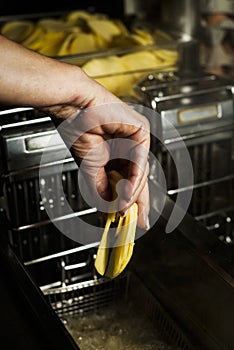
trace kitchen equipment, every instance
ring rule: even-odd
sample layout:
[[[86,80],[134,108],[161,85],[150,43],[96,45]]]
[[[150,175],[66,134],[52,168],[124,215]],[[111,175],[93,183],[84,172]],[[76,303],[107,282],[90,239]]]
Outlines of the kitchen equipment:
[[[232,243],[233,239],[233,142],[233,84],[227,79],[203,72],[197,60],[198,54],[193,61],[192,56],[196,52],[197,42],[193,41],[186,43],[182,43],[179,49],[180,57],[177,71],[159,72],[147,76],[138,83],[136,89],[143,97],[145,105],[160,113],[160,117],[156,118],[153,127],[160,131],[160,140],[153,140],[152,148],[164,170],[169,194],[174,201],[179,193],[193,190],[193,194],[189,209],[190,213],[198,220],[202,222],[209,230],[215,232],[225,242]],[[190,186],[179,188],[176,166],[173,159],[179,162],[183,155],[181,148],[181,142],[185,143],[192,161],[194,180]]]
[[[160,333],[160,345],[169,349],[176,348],[185,350],[200,349],[209,350],[232,349],[233,345],[233,249],[232,245],[221,242],[221,234],[212,234],[209,230],[216,232],[217,225],[216,216],[223,215],[229,229],[223,241],[232,243],[232,219],[227,213],[232,213],[231,191],[233,183],[232,170],[232,88],[218,77],[200,74],[196,77],[183,77],[174,70],[152,73],[138,86],[142,103],[171,118],[185,141],[193,161],[195,173],[195,184],[190,209],[179,226],[170,234],[165,234],[165,226],[169,219],[178,192],[188,190],[179,188],[170,154],[164,146],[169,144],[179,159],[180,153],[172,130],[163,124],[163,118],[152,126],[161,128],[162,145],[153,139],[152,150],[162,164],[168,187],[168,194],[164,209],[159,220],[144,237],[136,241],[133,258],[128,267],[119,278],[112,280],[100,277],[93,266],[98,242],[83,246],[68,238],[73,218],[79,216],[96,226],[102,227],[104,223],[94,208],[88,207],[81,196],[78,186],[78,168],[68,151],[65,161],[60,159],[65,147],[49,117],[29,108],[2,108],[0,115],[0,207],[2,237],[6,238],[0,249],[0,257],[6,290],[1,299],[9,311],[14,301],[21,314],[33,315],[35,326],[31,342],[40,348],[45,346],[72,349],[81,346],[85,333],[81,333],[77,346],[65,329],[70,327],[70,317],[77,317],[78,323],[90,314],[100,315],[111,306],[120,303],[127,309],[132,304],[152,322],[156,334]],[[49,219],[40,196],[39,169],[42,152],[47,152],[49,162],[43,165],[45,176],[41,181],[49,185],[46,199],[57,220],[68,235],[63,235]],[[30,336],[31,326],[26,316],[17,318],[16,325],[17,330],[26,329],[15,334],[16,344],[24,349],[25,334]],[[57,170],[62,161],[63,167],[62,182],[66,198],[74,212],[72,215],[64,213],[64,196],[58,196],[59,179]],[[155,164],[151,164],[150,186],[155,189],[160,181]],[[0,329],[10,340],[9,327],[14,315]],[[157,197],[152,202],[152,217],[157,211]],[[50,147],[45,147],[50,135],[57,135]],[[48,339],[48,332],[53,335],[59,333],[58,339]],[[22,299],[27,307],[21,310]],[[15,285],[21,293],[14,293]],[[181,121],[176,118],[179,111]]]
[[[161,25],[171,32],[173,32],[183,40],[181,41],[189,41],[195,38],[198,39],[201,37],[201,0],[195,2],[191,0],[182,0],[184,1],[177,0],[169,1],[171,0],[166,0],[161,2]],[[171,20],[173,15],[173,21]]]
[[[154,344],[153,349],[207,349],[211,350],[232,349],[234,339],[232,330],[233,318],[233,296],[234,291],[233,250],[230,245],[226,246],[215,236],[211,234],[188,214],[172,234],[166,235],[164,230],[174,205],[173,201],[168,196],[159,222],[143,237],[136,242],[135,253],[131,262],[121,277],[113,280],[99,278],[93,273],[92,264],[86,264],[84,258],[93,255],[92,248],[84,246],[80,249],[62,252],[23,263],[15,254],[7,240],[1,239],[0,260],[4,278],[4,282],[0,290],[1,298],[7,310],[1,330],[7,340],[12,338],[11,328],[8,323],[17,325],[14,340],[20,350],[26,348],[25,341],[37,349],[56,344],[56,348],[61,349],[65,346],[69,349],[85,349],[88,347],[81,347],[84,341],[89,328],[93,326],[88,315],[95,315],[97,321],[104,317],[105,311],[109,312],[111,306],[124,307],[126,312],[138,317],[146,316],[143,326],[148,325],[149,319],[155,333],[146,333],[150,338],[146,337],[142,346]],[[119,345],[118,338],[124,338],[125,328],[112,328],[108,325],[111,332],[104,343],[117,341],[117,350]],[[102,334],[102,328],[91,328],[91,337],[89,332],[89,345],[95,344],[97,333]],[[54,280],[59,276],[58,281],[42,286],[43,275]],[[83,267],[93,278],[81,279]],[[82,329],[82,333],[76,329],[83,323],[87,327]],[[13,324],[10,311],[15,304]],[[144,333],[144,326],[136,331],[140,334]],[[138,313],[131,314],[133,305]],[[151,186],[157,186],[157,182],[152,181]],[[76,328],[71,328],[75,319]],[[76,335],[77,345],[72,340]],[[34,321],[34,332],[32,332],[32,321]],[[20,312],[15,319],[16,310]],[[71,255],[76,255],[74,262]],[[111,324],[116,322],[112,317]],[[140,344],[136,342],[134,349]],[[26,305],[23,311],[21,305]],[[53,307],[59,318],[53,312]],[[136,318],[135,326],[139,324]],[[82,251],[85,255],[81,259]]]
[[[127,308],[130,302],[134,303],[136,309],[143,308],[144,314],[152,320],[157,334],[163,332],[164,336],[160,335],[160,341],[180,349],[200,349],[202,344],[204,349],[220,349],[223,342],[229,346],[232,342],[230,327],[231,323],[230,305],[225,303],[227,292],[232,294],[232,266],[233,252],[230,245],[226,245],[187,215],[177,230],[167,236],[164,231],[164,220],[168,221],[173,203],[168,197],[162,218],[152,229],[151,233],[136,242],[133,259],[125,273],[119,279],[109,280],[98,276],[93,266],[97,244],[82,246],[71,240],[59,231],[50,221],[42,205],[39,193],[38,173],[41,153],[45,151],[51,154],[51,162],[45,165],[47,175],[45,179],[51,185],[47,199],[57,214],[57,220],[61,221],[68,230],[73,217],[61,215],[64,198],[56,198],[58,182],[57,168],[60,162],[60,154],[65,146],[59,136],[53,146],[45,150],[45,145],[50,134],[56,133],[54,126],[49,118],[31,109],[5,109],[1,111],[1,152],[2,156],[1,171],[2,209],[1,213],[3,226],[7,240],[29,275],[33,277],[34,288],[40,287],[41,293],[39,298],[45,298],[68,329],[71,325],[71,319],[77,318],[78,324],[80,318],[93,313],[97,314],[120,302]],[[69,153],[64,162],[63,182],[67,199],[74,210],[74,216],[82,215],[93,225],[103,225],[94,208],[86,208],[77,188],[78,169]],[[194,271],[195,268],[199,288],[196,292],[196,300],[194,300],[194,287],[187,271]],[[222,311],[222,321],[223,327],[219,328],[217,323],[211,322],[220,307]],[[215,278],[215,290],[219,289],[220,293],[211,297],[206,288],[212,288]],[[157,172],[151,172],[151,186],[157,186]],[[197,306],[206,304],[206,316],[204,320],[203,309]],[[153,210],[157,211],[157,199],[153,199]],[[172,140],[167,133],[164,133],[164,140]],[[183,294],[178,280],[183,281]],[[40,320],[40,311],[36,310],[37,316]],[[223,300],[221,305],[215,298]],[[194,312],[192,305],[200,312]],[[191,137],[191,147],[195,144]],[[200,278],[205,270],[205,278]],[[15,159],[21,159],[20,165]],[[161,147],[160,152],[166,152]],[[230,182],[222,181],[225,185]],[[148,256],[150,246],[152,250]],[[228,318],[224,317],[228,311]],[[177,276],[176,281],[173,276]],[[214,308],[214,304],[219,306]]]
[[[1,329],[0,333],[1,339],[5,341],[10,349],[16,348],[24,350],[28,349],[47,349],[51,348],[62,349],[79,350],[74,340],[63,326],[59,318],[51,307],[44,298],[41,291],[36,285],[17,256],[9,245],[3,230],[1,226],[0,249],[0,262],[1,280],[0,288],[1,310]],[[4,222],[1,215],[1,223]]]
[[[49,118],[31,109],[17,109],[5,109],[1,111],[1,152],[2,156],[1,171],[1,213],[2,233],[6,240],[3,249],[3,256],[7,252],[7,257],[2,266],[10,264],[11,270],[9,274],[10,282],[6,277],[6,285],[10,292],[10,299],[4,299],[6,307],[14,302],[19,304],[22,298],[28,300],[27,308],[29,315],[32,311],[36,320],[35,325],[36,333],[31,342],[36,342],[40,348],[40,342],[46,341],[46,321],[41,330],[41,323],[46,314],[51,312],[50,305],[59,317],[68,327],[70,323],[68,317],[83,317],[91,313],[99,313],[117,302],[127,306],[129,302],[134,303],[134,292],[138,291],[136,297],[145,300],[146,309],[142,315],[146,315],[150,311],[155,312],[151,315],[155,333],[159,338],[158,343],[172,349],[178,345],[183,349],[190,349],[190,340],[181,330],[153,296],[142,286],[138,277],[127,271],[118,279],[110,280],[98,276],[94,268],[94,260],[96,252],[97,244],[83,246],[69,239],[54,226],[47,216],[40,199],[38,174],[41,154],[44,150],[51,155],[51,161],[44,165],[47,171],[45,181],[49,181],[51,185],[47,200],[57,213],[57,219],[63,221],[65,227],[69,230],[69,224],[73,218],[62,215],[63,198],[56,198],[58,182],[56,170],[60,160],[60,152],[64,146],[62,140],[58,137],[57,142],[49,148],[45,150],[45,145],[50,134],[56,133],[54,126]],[[77,187],[77,180],[78,170],[69,154],[64,163],[64,175],[63,180],[67,199],[74,209],[74,215],[82,215],[91,223],[95,225],[102,225],[101,220],[94,209],[85,207]],[[74,347],[74,342],[66,338],[66,333],[63,329],[57,342],[61,341],[58,348],[67,342],[72,342],[69,346]],[[16,335],[16,342],[20,344],[24,341],[24,333],[20,331]],[[14,295],[12,285],[20,286],[21,293],[20,298]],[[57,318],[48,316],[52,328],[56,326]],[[164,336],[157,330],[166,328],[168,327],[169,333],[165,330]],[[27,334],[28,319],[23,324]],[[24,289],[26,279],[29,285],[28,289]],[[3,327],[2,331],[10,337],[9,333]],[[16,327],[20,329],[20,325],[16,322]],[[57,331],[63,326],[61,322]],[[23,277],[17,270],[22,271]],[[141,305],[140,301],[134,305]],[[147,306],[150,301],[150,307]]]
[[[30,299],[30,295],[37,293],[38,304],[48,302],[64,324],[69,328],[71,320],[67,317],[77,317],[78,323],[80,318],[92,313],[97,314],[119,303],[127,310],[128,305],[134,302],[134,291],[138,291],[137,297],[144,298],[146,303],[152,298],[150,310],[154,310],[154,314],[150,316],[154,325],[151,329],[151,339],[154,345],[157,340],[157,345],[166,346],[171,350],[178,346],[190,350],[190,341],[161,306],[153,296],[143,296],[147,292],[142,285],[141,292],[138,277],[127,271],[120,278],[112,280],[100,277],[94,268],[94,261],[98,242],[83,246],[70,239],[56,228],[48,217],[40,197],[39,186],[39,173],[41,154],[47,152],[47,159],[51,159],[44,167],[45,179],[40,179],[50,184],[47,196],[47,200],[56,217],[63,225],[65,231],[68,232],[73,219],[77,215],[81,216],[91,224],[98,226],[103,226],[103,219],[97,214],[96,209],[87,207],[80,194],[77,181],[78,169],[69,153],[63,163],[63,184],[66,197],[74,211],[73,215],[66,215],[63,210],[64,198],[57,196],[59,183],[57,169],[61,162],[61,155],[64,150],[64,144],[60,137],[54,138],[55,142],[49,148],[45,147],[49,137],[58,133],[50,119],[30,108],[21,108],[9,109],[1,110],[1,156],[1,219],[3,234],[9,246],[4,245],[4,248],[16,257],[7,259],[6,264],[13,264],[12,280],[9,284],[10,289],[17,275],[18,263],[20,269],[24,271],[32,281],[28,282],[35,291],[25,290],[22,286],[22,294],[20,298],[26,298],[29,302],[29,314],[31,306],[38,322],[40,322],[40,309],[34,309],[33,303],[37,303],[37,299]],[[148,308],[137,314],[140,319],[145,315],[147,325],[148,317]],[[20,331],[17,335],[17,342],[23,343],[24,336]],[[168,324],[169,335],[165,329],[165,335],[161,335],[161,330]],[[15,293],[10,292],[11,299],[7,302],[11,303]],[[44,336],[44,327],[41,331],[41,341]],[[56,327],[56,321],[52,319],[52,327]],[[136,311],[141,302],[137,302],[135,307]],[[36,327],[40,333],[40,326],[36,322]],[[31,342],[37,342],[38,334]],[[156,333],[152,339],[152,330]],[[16,297],[16,304],[21,301]],[[19,274],[19,285],[22,280]],[[13,259],[17,260],[16,267]],[[82,332],[83,339],[86,332]],[[25,328],[29,325],[27,320]],[[67,341],[63,339],[61,344]]]

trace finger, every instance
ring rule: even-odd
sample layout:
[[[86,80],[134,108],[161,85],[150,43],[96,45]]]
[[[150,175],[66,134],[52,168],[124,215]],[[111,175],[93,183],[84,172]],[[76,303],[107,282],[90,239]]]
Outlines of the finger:
[[[110,187],[108,175],[104,167],[100,168],[97,174],[92,180],[92,186],[96,186],[97,192],[99,193],[100,197],[106,201],[111,201],[112,197],[112,192]]]
[[[138,166],[135,165],[137,164],[131,164],[130,167],[131,168],[129,171],[130,175],[127,179],[125,187],[123,192],[125,197],[120,198],[119,201],[120,215],[125,215],[126,212],[134,202],[136,202],[147,182],[148,182],[149,166],[148,162],[147,161],[144,171],[140,170]]]
[[[150,228],[149,219],[150,205],[149,190],[148,181],[147,181],[144,186],[138,197],[137,201],[136,201],[138,205],[138,225],[140,228],[148,230]]]
[[[142,189],[141,185],[142,181],[146,181],[146,177],[148,176],[148,170],[149,172],[148,165],[149,145],[147,141],[149,140],[145,139],[143,143],[138,143],[136,146],[131,149],[130,158],[131,156],[131,162],[129,163],[128,172],[128,179],[130,179],[132,187],[131,186],[131,190],[132,192],[127,195],[131,197],[129,198],[136,198],[139,193]]]

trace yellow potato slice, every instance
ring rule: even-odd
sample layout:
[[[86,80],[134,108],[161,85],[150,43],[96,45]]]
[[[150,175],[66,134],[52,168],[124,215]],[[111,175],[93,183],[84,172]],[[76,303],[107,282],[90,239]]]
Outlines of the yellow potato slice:
[[[159,49],[154,51],[155,56],[159,58],[164,61],[169,61],[176,62],[176,61],[178,57],[178,52],[175,50],[174,50]]]
[[[109,255],[108,242],[108,233],[112,222],[115,222],[115,213],[112,214],[110,213],[107,218],[106,224],[104,230],[97,254],[95,261],[95,267],[99,274],[103,275],[105,274],[108,262]]]
[[[24,40],[21,43],[21,44],[30,49],[35,50],[39,49],[43,40],[44,34],[45,34],[45,30],[41,27],[37,25],[34,28],[34,29],[30,35]]]
[[[145,76],[146,72],[157,69],[161,63],[161,60],[156,57],[151,51],[144,50],[142,51],[136,52],[125,55],[121,57],[121,60],[125,70],[126,71],[128,72],[128,86],[126,86],[126,90],[128,87],[128,90],[130,94],[134,93],[134,87],[138,80]]]
[[[115,212],[109,213],[108,212],[106,224],[104,230],[98,249],[94,265],[98,273],[102,275],[102,276],[106,276],[112,279],[115,278],[122,273],[128,264],[132,256],[134,245],[135,235],[137,223],[138,215],[138,206],[135,202],[130,208],[128,212],[125,217],[119,217]],[[111,249],[109,246],[109,240],[108,235],[110,227],[112,222],[117,222],[118,224],[117,228],[115,232],[115,240],[116,238],[115,246]],[[115,171],[111,171],[109,175],[110,177],[110,181],[113,192],[113,199],[116,195],[115,187],[118,182],[122,177],[119,173]]]
[[[89,61],[82,66],[86,73],[92,77],[110,91],[118,96],[123,94],[129,86],[129,76],[124,74],[123,74],[126,70],[121,60],[118,56],[112,55],[112,56],[105,58],[94,59]]]
[[[116,232],[116,241],[117,239],[116,247],[113,248],[109,257],[108,265],[106,270],[105,275],[111,278],[115,278],[124,271],[130,260],[133,252],[135,235],[137,223],[138,213],[138,207],[135,202],[130,209],[126,217],[122,217],[118,218],[118,226]]]
[[[71,43],[70,50],[70,54],[83,53],[87,52],[91,52],[97,50],[97,48],[96,39],[94,35],[90,33],[79,33],[79,34],[75,36],[75,37]]]
[[[161,60],[155,56],[152,52],[143,50],[145,51],[136,52],[119,57],[114,55],[106,58],[95,59],[91,60],[82,66],[86,73],[97,80],[102,85],[113,93],[119,96],[123,96],[128,95],[132,93],[136,82],[139,79],[145,74],[144,70],[149,69],[155,69],[161,62]]]
[[[97,47],[98,50],[102,50],[107,48],[109,46],[106,40],[98,34],[92,33],[93,34],[95,39],[95,43]]]
[[[57,56],[58,53],[64,40],[66,37],[67,33],[65,32],[48,32],[43,36],[42,41],[40,44],[40,48],[38,50],[39,53],[49,56]]]
[[[121,31],[119,27],[112,21],[108,19],[92,19],[88,21],[88,25],[91,30],[96,34],[103,38],[105,41],[109,42],[112,40],[113,36],[117,36],[121,34]]]
[[[98,77],[105,76],[119,72],[121,72],[123,67],[120,60],[117,56],[113,55],[105,58],[99,58],[93,59],[84,64],[82,68],[84,69],[87,74],[95,78]]]
[[[136,29],[134,34],[131,35],[131,37],[136,44],[146,46],[146,45],[150,45],[154,44],[154,39],[153,37],[148,31],[140,29]]]
[[[61,47],[58,52],[58,56],[70,55],[95,51],[97,48],[95,40],[93,34],[81,33],[77,33],[71,32],[73,33],[68,34],[61,46]]]
[[[173,40],[172,36],[164,31],[160,30],[161,29],[156,29],[153,34],[154,39],[155,43],[164,43],[169,42]]]
[[[70,55],[71,44],[74,39],[76,38],[77,34],[73,32],[72,33],[68,33],[67,35],[61,44],[61,45],[58,50],[57,55],[60,56]]]
[[[20,43],[23,41],[33,32],[34,28],[34,23],[31,21],[23,20],[21,21],[10,21],[4,24],[1,29],[1,33],[8,38],[16,42]]]
[[[126,70],[131,71],[142,69],[155,68],[159,62],[155,56],[151,51],[144,50],[142,51],[132,53],[122,56],[121,60]]]
[[[118,19],[114,19],[113,21],[116,26],[120,29],[120,34],[124,36],[126,36],[130,34],[129,30],[127,28],[122,21]]]

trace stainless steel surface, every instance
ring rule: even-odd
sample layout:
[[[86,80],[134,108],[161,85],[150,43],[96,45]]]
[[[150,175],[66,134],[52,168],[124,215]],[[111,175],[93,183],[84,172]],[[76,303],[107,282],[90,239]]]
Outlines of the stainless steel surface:
[[[233,193],[234,189],[233,154],[234,118],[233,87],[228,81],[214,75],[197,72],[197,77],[192,73],[187,75],[181,74],[181,71],[174,72],[153,73],[138,83],[137,89],[143,97],[145,104],[160,113],[160,117],[155,118],[155,123],[152,127],[159,131],[159,140],[152,140],[152,150],[157,157],[164,170],[167,184],[168,194],[175,200],[178,193],[189,191],[192,186],[180,188],[178,184],[177,171],[172,156],[177,160],[184,158],[180,145],[182,140],[188,149],[192,162],[194,175],[193,194],[189,212],[209,228],[210,232],[217,233],[221,240],[232,244],[234,232],[232,219],[228,225],[228,232],[216,229],[221,225],[222,220],[229,220],[230,216],[228,213],[232,213],[234,208]]]
[[[192,77],[196,77],[201,74],[200,57],[200,41],[198,40],[193,40],[195,39],[185,42],[181,42],[178,46],[178,53],[179,57],[178,64],[178,74],[186,78],[187,76]]]
[[[191,40],[191,38],[200,38],[201,24],[201,16],[200,1],[186,0],[163,0],[161,2],[162,12],[161,16],[162,24],[171,31],[176,33],[180,36],[183,41]]]
[[[8,173],[30,167],[35,166],[39,166],[42,154],[45,151],[51,153],[51,161],[59,161],[61,158],[61,153],[65,146],[59,135],[55,130],[54,126],[48,116],[42,115],[30,108],[18,108],[14,109],[7,109],[0,112],[1,130],[2,141],[4,144],[4,148],[6,153],[7,165],[7,169]],[[53,138],[54,145],[50,142],[51,146],[49,148],[47,143]]]

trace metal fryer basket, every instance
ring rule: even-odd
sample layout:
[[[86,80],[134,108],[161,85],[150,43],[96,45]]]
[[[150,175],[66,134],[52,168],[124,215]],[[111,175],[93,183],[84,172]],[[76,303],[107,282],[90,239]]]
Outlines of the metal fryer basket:
[[[46,298],[76,340],[82,343],[82,338],[88,337],[86,331],[79,333],[79,328],[74,330],[71,326],[71,321],[76,321],[76,329],[80,325],[85,317],[90,323],[89,317],[100,316],[105,322],[110,308],[116,307],[125,311],[125,316],[133,310],[136,317],[145,317],[146,325],[149,321],[155,334],[153,342],[158,342],[157,349],[180,350],[189,350],[194,348],[189,340],[172,318],[157,300],[143,284],[139,278],[128,268],[119,277],[112,280],[98,276],[93,267],[93,263],[96,251],[95,243],[92,247],[84,246],[55,254],[25,263],[30,273],[34,276],[36,280],[40,279],[40,275],[36,270],[41,264],[41,272],[43,268],[48,270],[50,264],[54,260],[56,268],[59,270],[60,280],[40,287]],[[137,330],[137,332],[148,332],[147,328]],[[150,348],[150,340],[148,340],[149,349],[156,349],[153,344]],[[84,261],[79,259],[83,252]],[[118,339],[119,335],[115,335],[115,339]],[[105,323],[103,328],[108,328]],[[74,263],[73,258],[78,262]],[[116,321],[113,318],[112,323]],[[113,325],[111,330],[115,329]],[[56,274],[54,269],[53,274]]]

